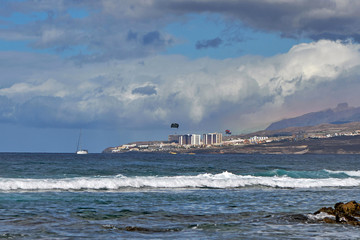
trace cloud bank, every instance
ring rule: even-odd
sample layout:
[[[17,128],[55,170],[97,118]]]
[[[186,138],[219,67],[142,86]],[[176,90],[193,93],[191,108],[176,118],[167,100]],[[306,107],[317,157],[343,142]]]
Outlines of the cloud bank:
[[[223,127],[230,126],[239,131],[246,129],[263,127],[272,121],[277,120],[284,114],[284,108],[293,108],[301,105],[304,112],[316,106],[317,100],[321,106],[355,99],[360,89],[357,79],[360,69],[360,45],[350,41],[345,42],[341,41],[322,40],[317,42],[298,44],[286,53],[269,58],[246,56],[234,59],[218,60],[206,58],[191,60],[181,56],[158,56],[143,58],[141,62],[137,60],[114,60],[110,64],[100,63],[91,63],[80,68],[55,58],[43,66],[41,56],[33,54],[24,54],[22,66],[15,67],[18,55],[0,53],[0,59],[5,59],[15,68],[29,74],[6,74],[7,78],[12,77],[13,83],[9,82],[0,88],[0,121],[19,123],[32,126],[69,127],[87,126],[104,128],[118,126],[141,129],[151,127],[162,128],[175,120],[186,126]],[[321,89],[326,89],[327,94],[321,95]],[[306,99],[312,99],[311,107]],[[0,69],[6,73],[6,66]],[[61,71],[56,68],[61,63]],[[349,92],[349,86],[354,90]],[[314,88],[320,91],[314,93]],[[341,95],[342,91],[348,95]],[[290,100],[292,106],[287,105]]]
[[[0,51],[0,70],[2,74],[0,89],[0,122],[15,123],[30,126],[69,128],[87,127],[96,128],[111,128],[115,126],[138,129],[147,128],[162,128],[175,121],[189,128],[200,129],[232,128],[233,132],[264,127],[273,121],[293,115],[336,105],[340,101],[360,106],[357,96],[360,88],[358,79],[359,71],[360,2],[355,0],[303,0],[245,0],[241,1],[193,0],[153,0],[149,1],[135,0],[90,0],[86,1],[68,0],[50,0],[44,1],[31,0],[27,1],[4,1],[0,13],[0,40],[24,44],[25,51]],[[227,39],[239,40],[236,29],[246,27],[259,31],[278,33],[285,37],[310,39],[314,42],[296,44],[288,52],[271,57],[249,56],[227,59],[198,58],[192,59],[176,55],[160,55],[180,41],[165,30],[169,23],[187,21],[195,14],[200,14],[224,23],[227,27],[221,36],[205,37],[197,40],[194,49],[201,51],[229,44]],[[22,16],[12,20],[13,14]]]
[[[236,29],[246,26],[256,30],[278,33],[285,37],[298,38],[309,38],[316,41],[321,39],[344,40],[351,38],[355,41],[360,41],[360,17],[358,13],[360,9],[360,2],[356,0],[321,0],[317,1],[309,0],[300,1],[294,0],[262,0],[258,1],[248,0],[239,1],[195,0],[153,0],[149,1],[133,0],[124,0],[120,2],[115,0],[97,0],[79,1],[75,0],[21,1],[9,1],[3,0],[4,7],[0,11],[0,16],[8,17],[16,13],[24,16],[21,23],[3,20],[4,28],[0,28],[0,38],[7,41],[26,41],[29,47],[41,50],[48,49],[71,57],[79,63],[140,58],[156,55],[177,43],[177,39],[166,32],[164,28],[169,24],[175,21],[185,21],[195,14],[214,15],[217,21],[223,21],[229,29],[224,29],[224,34],[229,36],[219,36],[209,40],[199,39],[196,45],[197,49],[219,46],[224,38],[234,40],[239,39]]]
[[[293,0],[266,0],[254,1],[250,0],[234,1],[199,0],[191,1],[186,1],[179,0],[177,1],[171,1],[167,4],[165,4],[167,9],[180,13],[194,12],[199,13],[213,13],[220,14],[228,18],[229,21],[239,20],[244,24],[253,28],[268,31],[281,32],[283,36],[290,37],[309,37],[315,40],[326,38],[327,39],[345,39],[352,38],[358,41],[360,40],[360,27],[359,29],[360,18],[358,13],[360,8],[360,2],[355,0],[318,0],[320,1],[306,0],[301,1]]]

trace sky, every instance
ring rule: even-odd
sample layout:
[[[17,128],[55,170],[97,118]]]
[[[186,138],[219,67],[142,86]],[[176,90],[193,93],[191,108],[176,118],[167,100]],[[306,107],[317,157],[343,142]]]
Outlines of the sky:
[[[329,108],[333,108],[339,103],[346,102],[351,106],[360,106],[360,4],[358,0],[120,0],[0,0],[0,152],[75,152],[80,130],[82,131],[82,145],[92,153],[100,152],[106,148],[137,141],[156,140],[166,140],[169,134],[178,134],[220,132],[230,129],[234,135],[263,129],[275,121]],[[172,122],[180,123],[179,129],[170,129]]]

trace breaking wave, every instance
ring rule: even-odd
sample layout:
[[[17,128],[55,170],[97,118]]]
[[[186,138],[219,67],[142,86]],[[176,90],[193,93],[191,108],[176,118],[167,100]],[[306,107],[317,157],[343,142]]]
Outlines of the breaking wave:
[[[124,189],[158,188],[161,189],[193,188],[237,188],[258,187],[281,188],[313,188],[336,187],[356,187],[360,186],[360,179],[356,176],[360,176],[360,172],[341,172],[325,170],[317,172],[313,172],[311,177],[298,177],[301,172],[297,172],[297,176],[291,176],[295,172],[283,172],[279,175],[279,170],[271,176],[243,175],[237,175],[229,172],[225,172],[218,174],[202,174],[194,176],[141,176],[129,177],[121,175],[102,177],[83,177],[55,179],[35,179],[13,178],[0,178],[0,191],[89,191],[93,190],[97,191],[106,190],[114,191]],[[324,177],[320,178],[315,176],[328,173],[330,177]],[[309,172],[302,172],[303,175],[311,175]],[[265,175],[269,175],[268,171]]]
[[[339,171],[325,170],[327,169],[316,171],[289,171],[281,169],[276,169],[265,172],[264,172],[253,174],[256,176],[265,176],[269,177],[276,176],[287,176],[291,178],[308,178],[312,179],[331,178],[343,178],[356,177],[360,177],[360,171]]]
[[[346,176],[353,177],[360,177],[360,171],[338,171],[324,170],[330,173],[331,174],[345,174]]]

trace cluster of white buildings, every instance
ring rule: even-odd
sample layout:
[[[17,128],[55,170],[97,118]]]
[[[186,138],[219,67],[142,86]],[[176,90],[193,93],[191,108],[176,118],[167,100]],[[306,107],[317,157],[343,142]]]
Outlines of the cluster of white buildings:
[[[355,130],[357,131],[349,132],[338,132],[334,133],[318,134],[311,134],[310,133],[309,138],[329,138],[341,136],[356,136],[360,135],[360,130]]]
[[[274,141],[289,140],[293,140],[309,138],[327,138],[341,136],[353,136],[360,135],[360,129],[352,132],[322,133],[310,134],[307,136],[303,133],[295,134],[291,136],[290,135],[274,137],[260,136],[253,136],[249,138],[245,139],[239,138],[231,138],[223,142],[223,135],[220,133],[194,134],[176,135],[169,135],[167,143],[160,141],[151,143],[139,144],[134,143],[132,144],[127,144],[120,146],[112,148],[110,152],[135,151],[143,151],[147,152],[162,151],[175,151],[175,149],[183,148],[200,147],[209,147],[213,145],[236,145],[259,144],[266,143]]]
[[[146,152],[163,151],[171,150],[179,148],[180,145],[186,148],[195,146],[196,147],[200,147],[206,145],[208,146],[213,145],[218,145],[223,143],[222,138],[222,133],[209,133],[207,134],[197,134],[175,135],[168,135],[168,142],[161,142],[146,144],[135,144],[137,143],[129,144],[125,144],[111,149],[111,153],[116,153],[124,151],[142,151]]]
[[[254,136],[250,138],[249,137],[249,142],[253,144],[257,144],[268,140],[269,138],[266,136]]]
[[[205,134],[201,134],[203,135],[197,134],[175,135],[170,135],[169,137],[169,141],[177,142],[178,144],[183,146],[188,145],[196,146],[205,145],[217,145],[222,143],[222,134],[220,133],[209,133]]]
[[[248,144],[256,144],[265,142],[269,142],[272,141],[268,138],[270,137],[262,136],[254,136],[248,139],[239,139],[231,140],[223,142],[222,135],[221,133],[209,133],[205,134],[201,134],[203,135],[197,134],[175,135],[169,135],[169,139],[168,137],[169,142],[177,143],[182,146],[189,146],[212,145],[227,144],[234,145],[247,143]]]

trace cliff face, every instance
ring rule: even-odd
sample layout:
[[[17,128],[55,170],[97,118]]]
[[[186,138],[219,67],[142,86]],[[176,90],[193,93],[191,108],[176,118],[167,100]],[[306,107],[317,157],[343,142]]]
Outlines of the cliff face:
[[[326,123],[336,124],[340,124],[352,122],[360,122],[360,107],[355,108],[353,107],[349,107],[347,103],[340,103],[336,108],[332,109],[327,109],[322,111],[309,113],[298,117],[287,119],[272,123],[266,130],[277,130],[286,128],[291,127],[296,127],[313,126]]]

